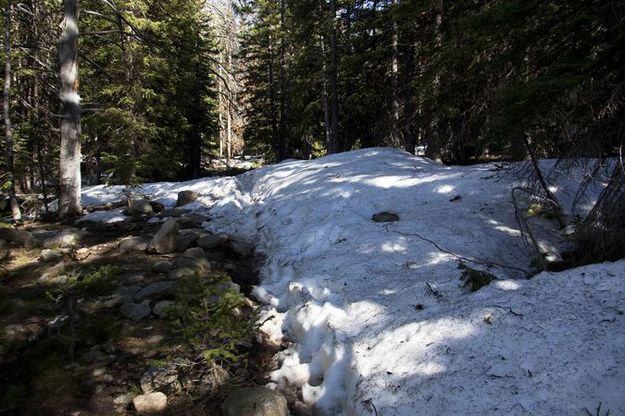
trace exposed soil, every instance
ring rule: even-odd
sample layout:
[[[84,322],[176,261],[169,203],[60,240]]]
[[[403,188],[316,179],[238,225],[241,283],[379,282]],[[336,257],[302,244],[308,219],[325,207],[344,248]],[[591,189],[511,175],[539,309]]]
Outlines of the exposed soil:
[[[59,250],[63,257],[50,262],[39,261],[41,249],[28,249],[12,245],[9,258],[4,261],[0,270],[0,415],[90,415],[135,414],[131,398],[141,394],[140,378],[148,369],[173,364],[178,371],[180,389],[168,394],[168,415],[220,415],[219,407],[230,388],[266,383],[266,375],[273,365],[271,352],[262,349],[251,331],[246,342],[241,342],[236,353],[240,360],[219,359],[209,363],[199,358],[191,359],[189,348],[169,320],[154,315],[136,322],[120,314],[120,303],[113,295],[132,285],[133,276],[141,273],[142,277],[137,284],[143,287],[164,280],[163,275],[152,271],[153,264],[160,260],[174,261],[183,254],[152,255],[141,252],[122,254],[118,248],[119,239],[128,236],[152,236],[159,227],[139,220],[130,225],[90,228],[74,248]],[[258,259],[237,254],[227,246],[205,251],[212,276],[230,276],[246,295],[257,279],[255,265]],[[69,275],[70,282],[42,283],[40,277],[56,266],[60,261],[65,262],[64,273]],[[90,272],[103,270],[108,272],[93,285],[81,283]],[[72,229],[67,225],[38,223],[32,229],[61,230]],[[249,301],[249,308],[244,308],[242,319],[253,319],[254,303]]]

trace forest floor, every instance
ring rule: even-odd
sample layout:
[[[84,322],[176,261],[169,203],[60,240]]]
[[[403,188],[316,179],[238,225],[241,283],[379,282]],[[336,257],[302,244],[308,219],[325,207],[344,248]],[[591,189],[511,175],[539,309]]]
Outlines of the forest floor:
[[[163,255],[146,253],[144,245],[160,227],[140,218],[131,222],[103,227],[97,224],[79,224],[83,228],[55,223],[36,223],[28,226],[28,234],[39,239],[39,244],[10,244],[0,271],[0,415],[88,415],[135,414],[134,398],[156,390],[167,394],[167,415],[219,415],[221,404],[228,391],[244,386],[263,385],[271,356],[255,342],[252,325],[255,305],[238,293],[249,293],[250,283],[255,283],[254,259],[237,254],[225,244],[205,250],[199,248]],[[232,280],[242,285],[228,284],[229,294],[220,294],[240,307],[229,307],[226,313],[237,313],[235,320],[246,324],[229,354],[206,361],[200,355],[207,346],[187,335],[181,325],[196,325],[168,309],[178,302],[193,302],[197,299],[181,298],[183,279],[190,279],[189,267],[213,286],[193,286],[187,296],[206,297],[217,292],[212,289]],[[232,305],[218,304],[209,312],[214,314]],[[190,235],[194,229],[181,230],[181,235]]]

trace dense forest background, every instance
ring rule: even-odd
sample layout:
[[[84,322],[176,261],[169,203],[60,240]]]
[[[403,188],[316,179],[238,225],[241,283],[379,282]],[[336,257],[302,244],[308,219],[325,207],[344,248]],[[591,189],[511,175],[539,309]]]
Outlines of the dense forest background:
[[[176,0],[82,0],[80,4],[77,56],[79,78],[73,83],[80,100],[82,183],[135,183],[148,180],[178,180],[204,176],[211,158],[262,153],[268,161],[311,157],[370,146],[395,146],[449,163],[465,164],[484,159],[619,157],[624,137],[625,61],[625,5],[615,0],[548,1],[472,0],[242,0],[238,1]],[[59,96],[59,25],[63,20],[63,2],[47,0],[2,1],[5,75],[5,132],[1,165],[4,186],[24,193],[47,191],[53,195],[58,173],[62,114]]]

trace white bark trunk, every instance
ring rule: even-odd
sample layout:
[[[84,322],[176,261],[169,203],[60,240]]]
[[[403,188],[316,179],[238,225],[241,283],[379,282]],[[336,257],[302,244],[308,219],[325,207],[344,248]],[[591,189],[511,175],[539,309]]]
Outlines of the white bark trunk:
[[[58,213],[61,218],[82,214],[80,195],[81,189],[81,174],[80,170],[81,156],[81,150],[80,135],[81,131],[80,118],[81,114],[80,103],[80,97],[78,93],[78,70],[77,51],[79,30],[78,25],[78,14],[79,0],[64,0],[64,19],[61,25],[62,31],[60,39],[60,68],[61,90],[60,97],[63,108],[63,117],[61,123],[60,170],[59,207]]]

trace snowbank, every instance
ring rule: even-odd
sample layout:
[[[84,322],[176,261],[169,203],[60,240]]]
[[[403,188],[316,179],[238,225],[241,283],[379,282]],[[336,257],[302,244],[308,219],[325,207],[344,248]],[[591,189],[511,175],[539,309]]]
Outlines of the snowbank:
[[[600,402],[615,415],[625,412],[625,315],[625,262],[592,266],[559,274],[544,273],[530,280],[520,280],[530,268],[534,255],[521,238],[509,193],[515,185],[513,176],[491,164],[466,167],[448,167],[392,149],[366,149],[309,161],[288,162],[249,172],[236,178],[208,179],[185,183],[145,185],[143,191],[172,206],[178,190],[193,189],[202,196],[192,207],[209,209],[213,219],[206,227],[255,242],[268,260],[262,271],[263,284],[254,293],[269,306],[261,319],[270,318],[263,328],[275,338],[293,342],[292,347],[279,354],[280,367],[271,378],[283,387],[301,389],[303,403],[315,406],[323,414],[380,415],[503,414],[584,414],[583,408],[595,408]],[[474,268],[489,271],[500,280],[472,294],[460,284],[459,260]],[[102,203],[112,196],[111,188],[90,188],[83,197]],[[375,223],[371,216],[384,210],[399,215],[399,222]],[[569,191],[565,179],[553,188],[559,198]],[[542,241],[546,245],[560,242]]]

